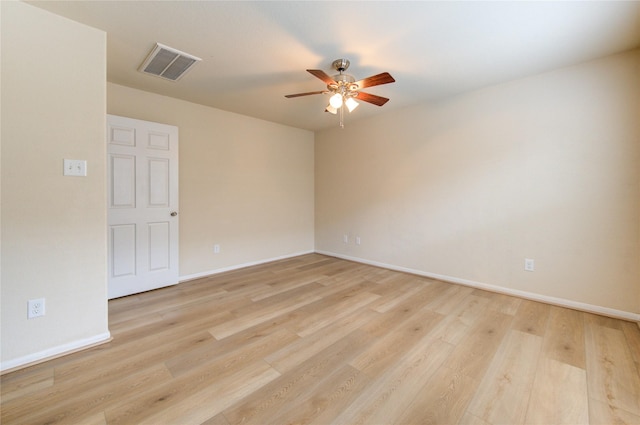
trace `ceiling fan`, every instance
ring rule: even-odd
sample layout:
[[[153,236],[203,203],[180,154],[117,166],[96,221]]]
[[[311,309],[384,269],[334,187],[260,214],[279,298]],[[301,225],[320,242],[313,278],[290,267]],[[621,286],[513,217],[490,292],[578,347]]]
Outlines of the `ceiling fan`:
[[[360,91],[361,89],[378,85],[386,84],[395,82],[395,79],[387,72],[382,73],[360,80],[356,81],[354,77],[344,73],[348,68],[350,64],[349,60],[345,59],[337,59],[332,63],[332,67],[340,73],[331,77],[321,70],[307,69],[307,71],[327,84],[327,90],[309,92],[285,95],[285,97],[290,98],[319,94],[332,94],[325,112],[329,112],[333,114],[340,112],[340,127],[344,128],[343,119],[344,104],[350,113],[360,104],[355,99],[361,100],[379,106],[383,106],[390,99],[383,97]]]

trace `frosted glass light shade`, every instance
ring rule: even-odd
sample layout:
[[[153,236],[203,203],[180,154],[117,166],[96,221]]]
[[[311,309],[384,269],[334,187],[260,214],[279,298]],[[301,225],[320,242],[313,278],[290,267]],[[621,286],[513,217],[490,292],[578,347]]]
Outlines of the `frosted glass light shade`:
[[[330,104],[326,107],[325,111],[331,113],[331,114],[335,114],[337,113],[337,109],[332,106]]]
[[[343,103],[343,99],[341,94],[339,93],[337,93],[330,97],[330,105],[336,109],[340,108],[341,107]]]
[[[345,102],[346,107],[347,107],[349,112],[353,112],[352,111],[359,106],[359,103],[352,98],[350,96]]]

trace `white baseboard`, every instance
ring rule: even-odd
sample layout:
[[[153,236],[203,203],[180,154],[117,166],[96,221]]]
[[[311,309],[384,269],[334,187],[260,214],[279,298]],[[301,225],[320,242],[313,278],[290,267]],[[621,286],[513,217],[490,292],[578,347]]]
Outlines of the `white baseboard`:
[[[633,313],[585,303],[528,292],[503,287],[449,276],[436,274],[399,266],[364,259],[325,251],[316,251],[316,253],[388,269],[417,275],[453,283],[503,294],[573,309],[601,315],[634,322],[636,322],[640,328],[640,314]]]
[[[295,257],[303,255],[310,254],[314,253],[316,251],[311,250],[307,251],[294,253],[276,257],[245,263],[235,265],[226,267],[193,274],[178,277],[180,283],[221,273],[240,269],[248,267],[267,263],[271,262]]]
[[[78,351],[93,347],[111,341],[110,331],[97,335],[54,347],[38,352],[14,359],[6,361],[0,362],[0,372],[3,374],[18,369],[49,360]]]

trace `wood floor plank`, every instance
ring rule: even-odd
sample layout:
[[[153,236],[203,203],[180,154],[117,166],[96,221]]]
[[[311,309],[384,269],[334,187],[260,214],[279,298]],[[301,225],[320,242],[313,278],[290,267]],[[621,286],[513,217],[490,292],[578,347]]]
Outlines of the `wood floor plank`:
[[[468,408],[468,412],[488,423],[496,423],[500,422],[515,424],[523,423],[529,401],[542,344],[542,337],[512,330],[508,333],[488,369],[481,383],[483,391],[477,393]]]
[[[386,283],[390,280],[397,278],[398,273],[394,271],[387,269],[376,267],[371,267],[365,272],[367,280],[382,284]]]
[[[362,329],[374,336],[380,337],[387,334],[389,331],[403,322],[410,319],[414,315],[426,309],[430,310],[429,303],[442,297],[446,296],[446,285],[429,285],[427,286],[421,286],[419,291],[411,297],[401,301],[379,316],[380,320],[376,320],[364,325]]]
[[[153,322],[142,320],[138,326],[114,331],[118,337],[113,339],[110,343],[111,351],[116,352],[122,350],[128,350],[134,352],[144,351],[146,347],[153,347],[168,339],[174,339],[186,334],[198,332],[205,330],[220,323],[224,323],[234,317],[230,312],[219,309],[212,311],[211,306],[205,304],[205,308],[187,309],[188,313],[169,312],[161,315]],[[116,354],[104,352],[104,356],[113,356]]]
[[[128,380],[130,376],[138,376],[137,380],[141,382],[152,380],[156,383],[163,380],[166,367],[160,360],[170,353],[176,353],[212,338],[205,333],[191,334],[186,338],[155,348],[152,354],[145,352],[135,355],[128,352],[119,352],[119,357],[109,356],[105,358],[102,354],[107,351],[101,351],[95,356],[102,359],[106,362],[98,367],[96,362],[89,362],[89,367],[85,366],[87,362],[81,361],[74,365],[66,364],[52,370],[54,377],[54,385],[31,392],[20,399],[14,400],[16,405],[28,410],[30,405],[37,405],[45,401],[49,405],[59,408],[66,402],[70,391],[75,391],[82,397],[91,396],[96,388],[104,387],[109,389],[109,394],[113,395],[113,387],[121,384],[128,388]],[[20,413],[22,409],[14,408],[13,402],[3,400],[3,408]],[[75,374],[68,371],[74,370]],[[58,368],[64,368],[60,372]],[[118,392],[124,391],[120,388]]]
[[[367,323],[376,320],[377,313],[364,309],[364,311],[356,311],[349,315],[337,321],[330,327],[324,328],[313,334],[303,337],[281,349],[265,357],[265,360],[282,373],[291,370],[328,347],[332,345]]]
[[[315,355],[264,387],[244,399],[242,403],[238,403],[232,408],[225,410],[224,414],[230,423],[257,424],[278,422],[282,413],[288,409],[288,404],[306,396],[341,364],[345,359],[349,359],[365,348],[370,342],[370,337],[361,331],[354,331],[341,340]]]
[[[309,298],[312,294],[314,299],[312,302],[322,299],[325,288],[317,282],[312,282],[307,285],[295,287],[271,296],[257,300],[253,300],[254,291],[245,295],[249,302],[244,305],[238,307],[230,310],[236,317],[246,317],[258,312],[269,312],[278,309],[287,303],[292,300],[299,300],[306,297]],[[268,289],[268,285],[264,285],[264,289]],[[262,289],[258,292],[262,293]]]
[[[442,366],[417,393],[410,405],[406,408],[398,418],[397,423],[404,424],[421,424],[426,425],[455,424],[459,422],[465,413],[468,404],[479,386],[478,381],[458,371]]]
[[[320,297],[320,299],[304,305],[299,308],[290,311],[285,314],[276,317],[270,320],[271,323],[286,327],[292,330],[296,330],[300,331],[300,323],[304,321],[313,325],[315,323],[308,318],[311,316],[318,317],[322,320],[326,320],[321,313],[326,309],[334,306],[333,302],[339,301],[345,298],[349,298],[362,292],[366,292],[367,285],[358,280],[357,283],[354,281],[349,281],[343,285],[329,286],[324,286],[321,282],[316,282],[320,287],[309,292],[309,296]],[[349,311],[341,316],[350,315]]]
[[[453,345],[458,345],[468,334],[470,326],[464,323],[459,317],[452,315],[447,315],[435,328],[433,331],[433,337]]]
[[[152,414],[136,420],[138,425],[154,425],[166,423],[187,425],[192,424],[197,425],[217,415],[230,406],[248,396],[278,378],[280,374],[264,362],[257,362],[239,370],[236,374],[225,379],[221,379],[218,383],[209,385],[197,392],[193,393],[189,396],[162,409],[158,409]]]
[[[635,363],[639,374],[640,374],[640,327],[637,323],[629,322],[622,322],[622,329],[628,344],[630,351]]]
[[[546,357],[555,359],[561,362],[569,364],[578,368],[585,369],[586,365],[585,355],[584,332],[584,313],[555,306],[550,306],[550,314],[544,339],[543,352]]]
[[[225,416],[221,413],[201,423],[203,424],[200,425],[230,425]]]
[[[183,310],[188,307],[225,295],[227,291],[219,290],[214,293],[207,293],[206,297],[195,298],[184,293],[182,288],[176,290],[176,294],[169,294],[165,291],[152,291],[146,292],[143,298],[141,294],[135,295],[137,302],[133,305],[126,305],[127,297],[114,300],[116,306],[120,303],[125,306],[120,312],[116,307],[110,317],[110,321],[115,324],[120,322],[138,318],[146,315],[162,313],[173,310]]]
[[[539,365],[525,419],[525,424],[551,424],[566,425],[583,424],[589,422],[587,389],[586,384],[586,374],[585,370],[553,359],[542,356]]]
[[[423,310],[416,314],[409,320],[402,323],[383,337],[378,339],[370,348],[353,359],[349,364],[361,371],[375,376],[385,370],[412,347],[430,333],[443,316],[430,310]]]
[[[105,409],[106,416],[109,424],[138,424],[145,420],[150,420],[150,423],[170,423],[161,419],[163,416],[157,413],[175,409],[185,413],[195,400],[200,400],[202,394],[212,395],[212,391],[224,401],[215,405],[213,410],[206,410],[206,417],[202,418],[200,423],[216,415],[243,394],[243,386],[250,382],[256,385],[255,389],[272,379],[281,375],[262,360],[243,360],[237,354],[234,358],[235,362],[232,367],[227,367],[222,360],[213,367],[193,370],[190,374],[176,377],[171,381],[145,389],[134,395],[121,400],[116,404]],[[224,397],[225,390],[231,392],[231,398]]]
[[[210,335],[198,326],[197,331],[191,328],[181,328],[180,332],[186,334],[187,338],[181,338],[173,331],[161,339],[155,338],[153,334],[138,341],[133,341],[128,345],[121,345],[97,352],[90,360],[60,366],[55,369],[56,384],[62,384],[68,381],[72,383],[80,377],[84,381],[89,381],[99,385],[101,379],[111,380],[115,376],[123,376],[145,367],[149,363],[156,362],[213,339]],[[109,364],[110,368],[104,368],[103,364]]]
[[[590,397],[640,417],[640,375],[626,342],[626,337],[621,330],[601,324],[603,322],[589,321],[586,327],[587,363],[588,388]]]
[[[517,311],[512,325],[512,329],[533,334],[533,335],[542,336],[545,334],[550,312],[550,306],[542,303],[529,300],[522,300]]]
[[[475,295],[487,298],[490,302],[487,307],[493,309],[498,312],[509,315],[515,315],[522,301],[522,299],[512,296],[503,294],[495,293],[477,289],[471,293]]]
[[[459,421],[459,425],[493,425],[472,414],[467,411]]]
[[[602,401],[590,398],[589,401],[589,419],[590,423],[597,424],[626,425],[635,425],[640,424],[640,416],[616,407],[610,403],[602,402]]]
[[[276,277],[274,282],[264,286],[261,290],[253,291],[250,299],[254,302],[279,295],[286,292],[296,289],[315,282],[318,280],[318,276],[312,275],[303,278],[294,277],[286,279]]]
[[[310,296],[307,294],[301,294],[290,300],[286,299],[277,303],[255,311],[218,325],[209,329],[209,332],[218,339],[222,339],[241,331],[284,314],[321,299],[318,295]]]
[[[303,337],[312,334],[336,321],[365,306],[378,299],[379,295],[363,291],[358,293],[337,297],[328,297],[328,301],[330,305],[326,306],[320,311],[310,315],[300,320],[296,323],[292,325],[293,330],[299,335]]]
[[[80,419],[82,424],[85,425],[107,425],[106,418],[103,412],[99,412],[90,416],[86,417]]]
[[[636,324],[316,254],[309,254],[210,276],[109,302],[109,326],[113,341],[0,376],[0,422],[5,425],[42,424],[193,424],[222,425],[247,424],[454,424],[487,425],[526,423],[539,424],[640,424],[640,331]]]
[[[458,304],[449,312],[448,316],[452,316],[458,319],[462,323],[471,326],[486,312],[491,301],[487,298],[470,294],[460,300]]]
[[[111,333],[120,334],[128,331],[130,332],[134,332],[142,326],[147,325],[151,326],[158,322],[158,321],[162,320],[162,316],[159,312],[155,312],[155,313],[143,315],[133,316],[126,320],[121,320],[118,322],[113,322],[109,319],[109,329]],[[117,317],[117,314],[110,314],[110,317]]]
[[[478,322],[469,328],[469,335],[455,347],[444,366],[449,368],[455,372],[460,373],[475,379],[479,382],[483,377],[511,323],[512,317],[504,314],[492,311],[486,311],[484,315],[478,320]]]
[[[22,377],[18,378],[19,375],[10,375],[12,379],[8,378],[3,380],[0,389],[0,398],[4,404],[5,403],[17,397],[23,397],[35,391],[51,387],[54,383],[54,372],[52,368],[45,369],[35,369],[32,373],[23,375]]]
[[[19,410],[10,405],[5,406],[11,413],[3,417],[3,422],[56,424],[77,423],[83,422],[87,416],[100,415],[106,407],[117,403],[120,397],[128,397],[147,387],[159,385],[171,381],[171,375],[163,364],[155,364],[150,367],[122,378],[114,378],[113,382],[107,382],[97,386],[82,385],[82,389],[75,398],[68,398],[69,392],[78,390],[74,387],[54,386],[49,393],[34,394],[33,398],[24,401]]]
[[[606,327],[618,330],[622,330],[622,325],[623,321],[615,319],[610,317],[588,313],[583,313],[585,324]]]
[[[462,286],[449,285],[445,287],[446,293],[442,296],[434,299],[430,302],[429,307],[436,312],[445,315],[450,314],[457,309],[461,301],[466,297],[473,293],[474,289]]]
[[[426,338],[417,344],[392,368],[387,369],[380,375],[376,375],[369,372],[372,380],[369,388],[361,392],[358,396],[332,423],[347,424],[374,424],[397,423],[398,418],[403,414],[417,394],[429,380],[431,376],[437,372],[454,347],[441,341]],[[422,423],[420,420],[413,423]]]
[[[335,417],[345,410],[357,395],[369,388],[371,380],[367,375],[348,365],[343,365],[322,382],[313,392],[302,398],[300,402],[293,402],[286,411],[282,413],[281,417],[286,418],[287,423],[300,425],[313,423],[320,424],[326,424],[333,423]]]
[[[409,278],[402,281],[382,284],[378,284],[385,290],[373,290],[371,291],[381,296],[376,302],[372,303],[371,308],[377,312],[384,313],[422,290],[422,288],[431,284],[431,282],[424,281],[420,281],[416,279]]]
[[[231,367],[233,363],[232,356],[238,349],[231,347],[223,342],[215,340],[200,345],[182,353],[174,356],[164,362],[174,378],[187,374],[196,369],[211,366],[223,358],[228,359],[224,362],[226,367]],[[242,345],[240,349],[245,352],[240,357],[244,360],[254,352],[258,352],[262,358],[267,355],[290,344],[299,339],[298,336],[286,329],[278,328],[274,328],[271,332],[267,333],[262,336]]]

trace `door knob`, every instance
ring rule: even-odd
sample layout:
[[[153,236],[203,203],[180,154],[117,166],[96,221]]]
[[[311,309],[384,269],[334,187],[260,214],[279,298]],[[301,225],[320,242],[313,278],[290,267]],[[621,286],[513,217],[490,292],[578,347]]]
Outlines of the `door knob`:
[[[178,213],[174,211],[169,214],[173,217],[174,217],[178,215]]]

